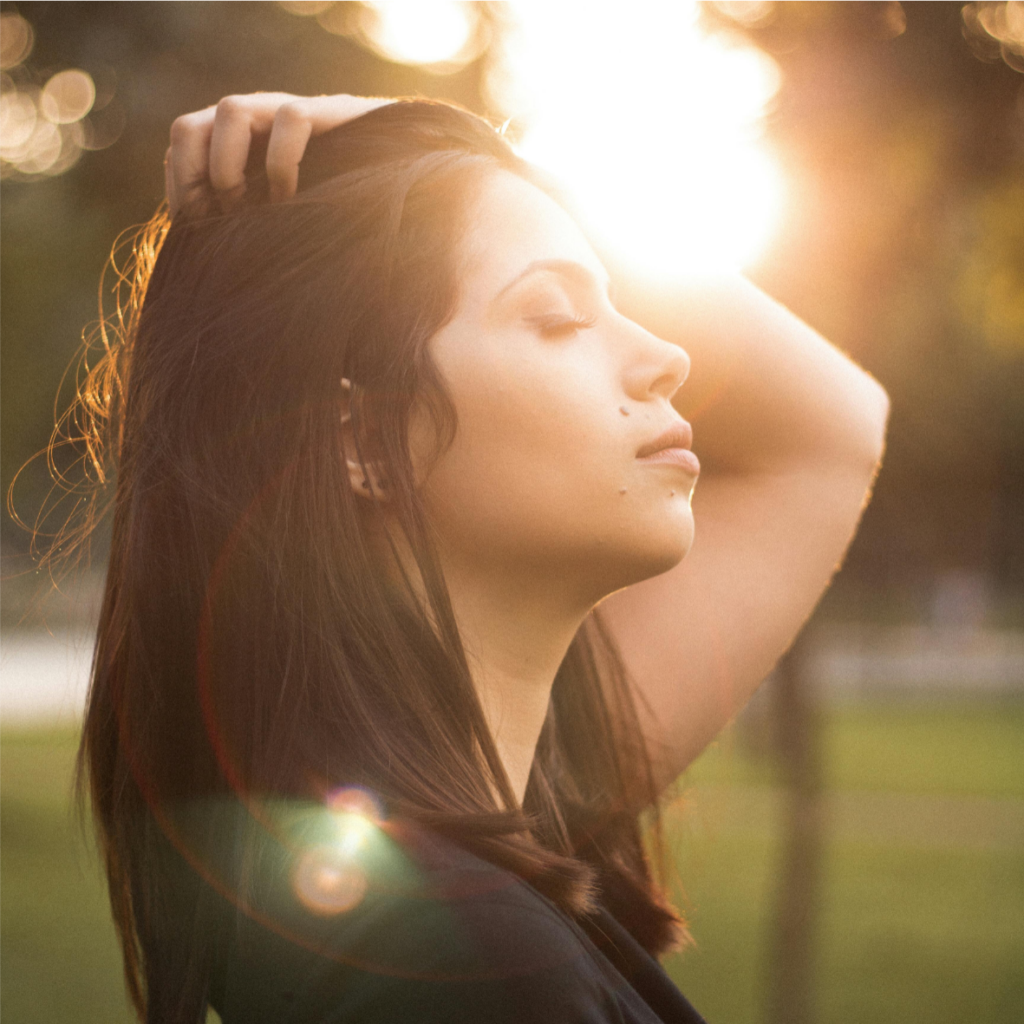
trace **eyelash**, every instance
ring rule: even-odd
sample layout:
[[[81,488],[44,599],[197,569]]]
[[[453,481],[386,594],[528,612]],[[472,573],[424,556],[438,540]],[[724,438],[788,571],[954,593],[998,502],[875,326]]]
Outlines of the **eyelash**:
[[[541,318],[535,322],[542,336],[549,338],[568,336],[576,333],[580,330],[594,327],[597,317],[578,315],[570,318],[560,317]]]

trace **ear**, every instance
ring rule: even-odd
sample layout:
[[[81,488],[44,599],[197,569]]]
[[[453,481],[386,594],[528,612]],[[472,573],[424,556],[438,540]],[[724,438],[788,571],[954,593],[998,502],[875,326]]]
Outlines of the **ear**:
[[[342,438],[346,463],[350,485],[355,494],[364,498],[377,501],[384,501],[388,500],[387,482],[381,466],[377,463],[371,462],[362,463],[360,459],[352,413],[353,386],[349,378],[341,378],[341,420],[343,428]]]

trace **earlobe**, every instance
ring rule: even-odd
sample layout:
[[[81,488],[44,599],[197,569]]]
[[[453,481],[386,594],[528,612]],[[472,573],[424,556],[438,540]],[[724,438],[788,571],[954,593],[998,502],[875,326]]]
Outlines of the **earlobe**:
[[[357,461],[346,457],[346,464],[350,485],[354,493],[361,497],[378,501],[387,501],[389,496],[386,487],[386,481],[375,464],[369,462],[365,468]]]
[[[383,501],[388,499],[387,482],[380,468],[376,463],[362,462],[356,441],[352,410],[353,386],[349,378],[341,378],[341,415],[343,446],[350,486],[357,496],[372,500]]]

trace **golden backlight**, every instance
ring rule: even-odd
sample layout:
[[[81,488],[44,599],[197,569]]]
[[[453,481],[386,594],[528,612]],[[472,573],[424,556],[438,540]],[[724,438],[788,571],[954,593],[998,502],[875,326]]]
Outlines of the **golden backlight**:
[[[511,23],[490,83],[495,103],[526,128],[517,147],[523,156],[551,172],[567,187],[578,213],[601,244],[634,265],[659,275],[743,269],[763,252],[780,218],[783,196],[781,173],[760,131],[764,113],[779,84],[779,71],[771,58],[748,45],[702,31],[695,2],[588,5],[536,0],[513,0],[505,6]]]

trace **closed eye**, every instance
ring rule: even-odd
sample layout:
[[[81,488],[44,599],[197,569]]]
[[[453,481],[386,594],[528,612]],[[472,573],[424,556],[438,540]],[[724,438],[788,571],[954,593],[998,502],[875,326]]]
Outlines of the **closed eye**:
[[[567,338],[581,330],[593,327],[596,323],[596,317],[579,315],[571,317],[561,315],[553,316],[530,318],[530,322],[534,325],[543,337],[552,339]]]

